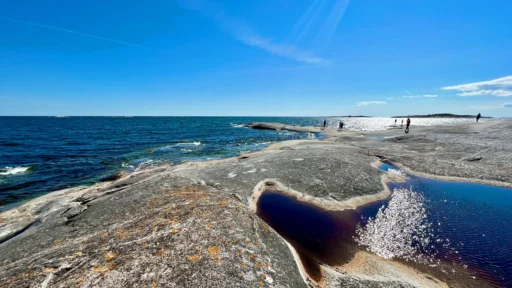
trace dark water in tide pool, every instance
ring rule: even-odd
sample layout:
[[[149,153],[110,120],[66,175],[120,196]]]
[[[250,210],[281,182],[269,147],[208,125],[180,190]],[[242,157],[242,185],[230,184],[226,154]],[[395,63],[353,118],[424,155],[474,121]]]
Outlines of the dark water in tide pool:
[[[496,287],[512,287],[512,189],[487,185],[462,182],[443,181],[409,175],[409,180],[404,183],[391,183],[389,188],[406,188],[422,194],[425,199],[428,218],[435,228],[435,238],[445,240],[438,244],[436,248],[439,252],[438,256],[446,261],[452,261],[466,267],[474,273],[474,277],[482,278]],[[385,171],[398,168],[388,164],[383,164],[380,168]]]
[[[95,117],[0,117],[0,210],[7,209],[5,205],[14,203],[56,190],[83,184],[92,184],[104,177],[121,170],[137,170],[165,163],[179,163],[183,161],[200,161],[235,156],[241,153],[261,149],[273,142],[291,139],[304,139],[312,136],[307,134],[283,131],[266,131],[244,128],[238,125],[256,121],[278,122],[297,125],[319,125],[323,119],[317,118],[278,117]]]
[[[378,202],[363,206],[357,210],[330,211],[324,210],[312,205],[273,191],[264,191],[257,202],[258,210],[258,215],[295,247],[309,276],[318,281],[322,278],[317,262],[335,266],[348,262],[359,249],[353,239],[356,234],[356,227],[361,221],[361,217],[374,217],[384,201]]]

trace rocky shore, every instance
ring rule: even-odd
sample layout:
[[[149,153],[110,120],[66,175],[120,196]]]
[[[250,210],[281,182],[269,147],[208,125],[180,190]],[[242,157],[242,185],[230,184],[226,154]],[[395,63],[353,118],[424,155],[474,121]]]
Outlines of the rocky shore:
[[[307,276],[292,246],[255,214],[255,203],[263,185],[271,185],[284,193],[329,210],[351,209],[363,204],[387,197],[385,174],[371,165],[376,161],[388,161],[412,173],[447,179],[470,181],[512,187],[512,121],[490,121],[479,123],[423,127],[412,126],[409,135],[397,130],[362,132],[292,126],[275,123],[251,123],[252,128],[284,130],[327,134],[326,140],[294,140],[274,144],[261,151],[217,161],[187,163],[137,172],[114,181],[100,183],[90,187],[78,187],[51,193],[0,214],[0,287],[309,287],[485,287],[485,283],[462,283],[452,279],[428,275],[402,263],[383,259],[364,251],[357,252],[351,261],[340,267],[322,266],[322,280],[318,283]]]

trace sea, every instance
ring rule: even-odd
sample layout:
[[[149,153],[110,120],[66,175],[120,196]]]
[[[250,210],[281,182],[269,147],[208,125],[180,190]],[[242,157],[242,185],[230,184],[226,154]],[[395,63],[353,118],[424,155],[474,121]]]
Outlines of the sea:
[[[327,118],[328,126],[337,127],[339,121],[345,122],[345,129],[360,131],[383,130],[393,128],[394,118],[344,117],[150,117],[0,117],[0,211],[6,210],[27,200],[50,192],[80,185],[90,185],[106,179],[122,171],[131,172],[166,164],[174,165],[188,161],[205,161],[236,156],[240,154],[259,150],[275,142],[294,139],[315,139],[323,136],[305,133],[282,131],[256,130],[244,127],[251,122],[277,122],[291,125],[308,126],[319,126]],[[411,125],[434,125],[467,122],[473,122],[475,119],[459,118],[414,118]],[[400,125],[401,119],[396,122]]]

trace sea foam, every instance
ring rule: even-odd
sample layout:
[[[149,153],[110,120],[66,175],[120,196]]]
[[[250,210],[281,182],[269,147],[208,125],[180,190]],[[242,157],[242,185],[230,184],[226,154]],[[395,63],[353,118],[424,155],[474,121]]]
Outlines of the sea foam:
[[[0,175],[14,175],[23,173],[27,171],[32,167],[29,166],[27,167],[6,167],[2,169],[0,169]]]

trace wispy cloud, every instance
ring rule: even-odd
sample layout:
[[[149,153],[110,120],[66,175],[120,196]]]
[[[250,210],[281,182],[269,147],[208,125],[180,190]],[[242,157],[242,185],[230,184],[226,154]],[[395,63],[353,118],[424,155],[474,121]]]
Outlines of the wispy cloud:
[[[32,22],[15,19],[7,17],[0,16],[0,19],[7,21],[25,25],[48,29],[61,32],[73,34],[94,39],[113,43],[128,46],[139,48],[154,50],[159,50],[154,48],[137,44],[119,40],[114,39],[95,35],[81,32],[73,30],[61,28],[53,26]]]
[[[503,103],[503,108],[512,108],[512,103],[505,103],[504,105]]]
[[[213,20],[224,30],[237,40],[249,46],[261,49],[271,54],[288,58],[297,61],[309,64],[327,63],[330,60],[317,56],[311,52],[303,50],[294,45],[277,43],[273,40],[267,37],[262,36],[255,31],[248,22],[231,16],[219,6],[215,3],[207,0],[201,1],[195,0],[191,1],[183,0],[177,0],[178,4],[185,9],[196,11]]]
[[[233,35],[240,41],[247,45],[260,48],[272,54],[289,58],[302,62],[310,64],[315,64],[328,62],[327,60],[321,57],[318,57],[306,51],[300,49],[293,45],[280,44],[274,43],[271,39],[262,37],[256,34],[247,33],[243,33],[238,35]]]
[[[437,98],[438,96],[439,95],[429,94],[426,94],[422,95],[411,95],[401,96],[404,98]]]
[[[442,89],[447,90],[452,90],[459,91],[458,96],[482,96],[487,95],[501,97],[507,97],[512,96],[512,75],[487,81],[477,82],[471,83],[452,86],[443,87]]]
[[[380,105],[387,104],[386,102],[382,101],[361,101],[363,102],[358,102],[357,101],[356,106],[361,106],[376,105]]]

